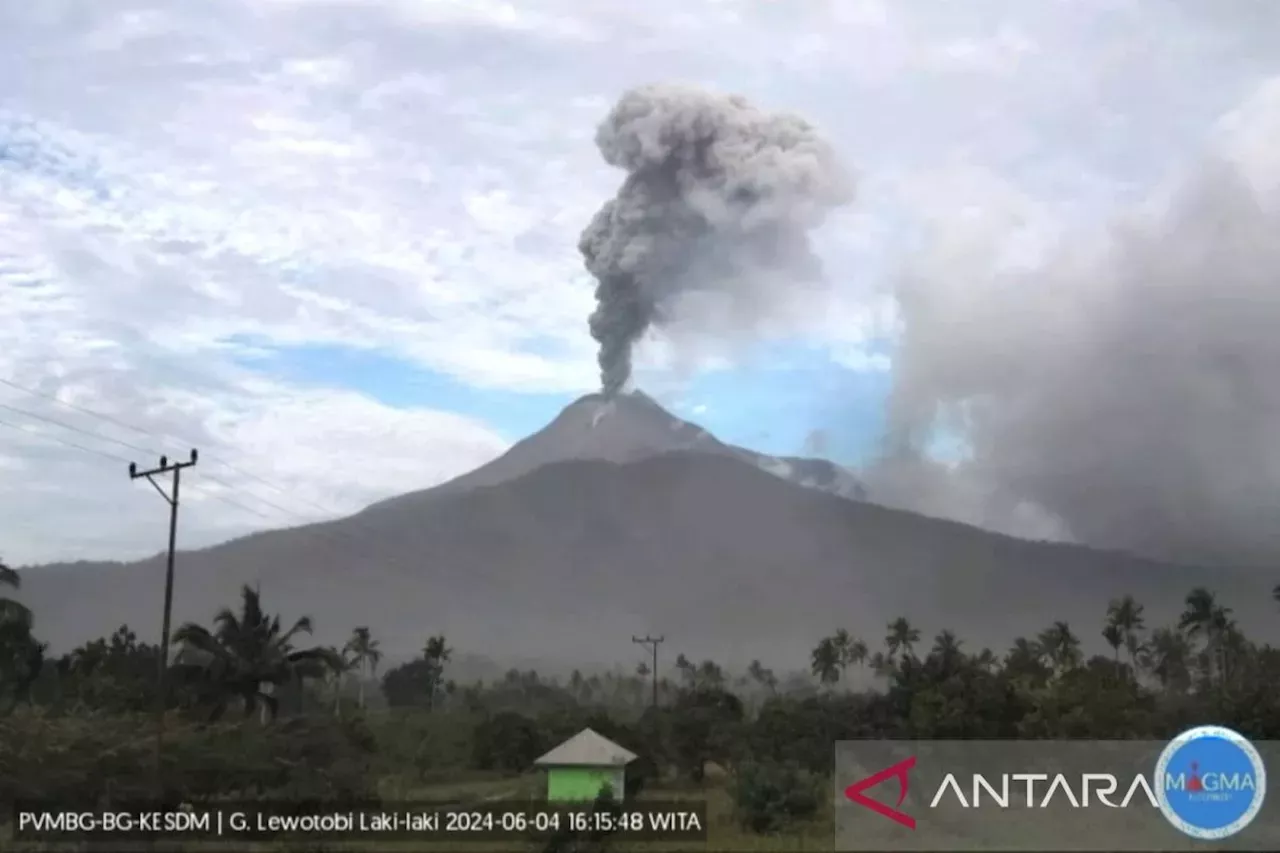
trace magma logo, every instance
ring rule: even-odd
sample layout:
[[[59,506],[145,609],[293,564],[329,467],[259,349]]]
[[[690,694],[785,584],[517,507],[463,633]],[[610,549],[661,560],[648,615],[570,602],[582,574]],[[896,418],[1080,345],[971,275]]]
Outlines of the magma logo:
[[[1264,801],[1266,784],[1265,766],[1255,747],[1245,738],[1232,730],[1215,726],[1203,726],[1189,730],[1171,741],[1162,753],[1157,765],[1156,778],[1163,781],[1158,790],[1159,809],[1173,826],[1190,837],[1208,840],[1223,839],[1239,833],[1255,819]]]

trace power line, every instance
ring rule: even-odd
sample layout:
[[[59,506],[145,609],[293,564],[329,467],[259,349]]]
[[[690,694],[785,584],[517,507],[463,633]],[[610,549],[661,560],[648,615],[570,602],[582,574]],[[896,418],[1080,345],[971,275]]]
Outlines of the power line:
[[[114,444],[122,447],[151,455],[155,452],[150,448],[146,448],[118,439],[71,425],[59,420],[4,403],[0,403],[0,408],[52,425],[74,432]]]
[[[103,434],[81,428],[66,422],[0,402],[0,408],[14,412],[69,431],[150,455],[154,454],[153,450]],[[278,511],[301,518],[300,514],[263,498],[258,495],[248,492],[251,497]],[[216,477],[210,475],[206,479],[233,491],[237,490],[234,486]],[[113,457],[120,460],[124,457]]]
[[[55,396],[19,385],[0,377],[0,384],[49,400],[74,410],[158,440],[173,444],[180,440],[172,436],[164,436],[90,409],[63,401]],[[151,454],[153,450],[143,447],[6,404],[0,404],[5,408],[89,437],[104,440],[135,451]],[[304,515],[247,490],[241,489],[215,476],[207,474],[202,478],[233,492],[240,492],[258,502],[307,524],[325,523]],[[258,482],[288,497],[300,498],[251,472],[245,471],[224,461],[215,459],[215,463],[251,480]],[[197,492],[250,512],[270,522],[271,518],[264,513],[212,491],[197,488]],[[332,531],[333,535],[347,537],[360,548],[366,547],[355,534],[344,531]],[[312,501],[301,499],[332,518],[342,514]],[[395,558],[383,558],[389,563],[402,570],[413,570],[402,561]],[[69,446],[92,453],[99,451],[63,441]],[[362,523],[348,518],[347,522],[361,529],[366,529]],[[112,458],[129,463],[125,458],[108,454]],[[43,433],[33,433],[44,437]],[[311,531],[317,535],[321,531]]]
[[[0,424],[31,435],[48,440],[52,440],[78,450],[128,464],[132,461],[122,456],[97,449],[91,448],[36,430],[30,429],[26,424],[17,424],[1,419]]]
[[[64,407],[170,445],[188,447],[195,443],[178,436],[151,431],[95,410],[63,400],[55,395],[25,386],[0,377],[0,384],[21,392],[47,400]],[[296,495],[254,473],[241,469],[224,460],[217,458],[215,453],[214,463],[238,475],[267,487],[281,494],[309,504],[327,515],[335,516],[340,514],[332,509]],[[97,433],[89,433],[129,448],[143,452],[152,453],[150,449],[141,449],[132,444],[103,436]],[[64,427],[80,432],[84,431],[59,423]],[[23,412],[33,417],[50,420],[41,416]],[[15,408],[0,403],[6,408]]]
[[[77,450],[128,465],[133,461],[105,450],[85,446],[56,435],[31,429],[25,425],[15,424],[0,418],[0,424],[42,439],[55,442]],[[365,547],[358,537],[344,531],[331,531],[312,529],[308,534],[347,549],[349,553],[359,557],[367,556],[358,549]],[[220,493],[195,485],[188,488],[215,500],[248,512],[270,522],[276,521],[261,511]],[[404,571],[412,568],[403,561],[385,554],[380,560]],[[235,487],[215,478],[207,478],[235,492]],[[306,520],[304,517],[285,508],[274,505],[279,510]],[[254,499],[270,504],[259,496],[248,493]],[[94,433],[75,430],[96,437],[101,437]]]
[[[116,454],[96,448],[88,447],[55,435],[30,429],[27,425],[13,423],[0,418],[0,426],[5,426],[28,434],[40,439],[53,442],[115,462],[121,462],[127,465],[131,464],[132,460]],[[209,497],[254,514],[269,521],[273,519],[260,511],[218,493],[202,489],[198,486],[193,485],[187,487]]]

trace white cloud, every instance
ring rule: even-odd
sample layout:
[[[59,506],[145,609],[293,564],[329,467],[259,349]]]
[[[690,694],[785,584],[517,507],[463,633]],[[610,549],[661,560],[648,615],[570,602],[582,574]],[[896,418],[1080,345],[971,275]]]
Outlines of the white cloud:
[[[47,0],[0,5],[0,368],[0,376],[161,433],[191,437],[213,459],[263,473],[281,504],[306,515],[313,499],[336,510],[438,480],[501,449],[490,428],[443,413],[401,411],[343,391],[306,390],[247,372],[236,360],[285,344],[362,347],[491,392],[586,391],[595,385],[594,344],[585,331],[593,294],[576,249],[577,234],[620,177],[601,163],[591,141],[595,123],[624,87],[661,78],[685,79],[746,94],[767,107],[795,110],[823,126],[862,177],[862,199],[817,237],[836,291],[828,304],[807,303],[759,332],[766,338],[805,334],[852,370],[885,370],[877,345],[897,320],[884,295],[929,213],[955,221],[960,197],[1005,210],[987,180],[956,175],[996,175],[1045,218],[1095,218],[1131,186],[1156,179],[1267,63],[1265,27],[1217,13],[1121,1],[1105,8],[986,0],[963,4],[837,0],[804,4],[659,1],[649,5],[439,0],[199,0],[171,5],[128,0]],[[130,497],[112,461],[1,426],[0,465],[48,472],[48,479],[2,477],[0,547],[18,560],[152,548],[153,494]],[[705,341],[682,355],[661,339],[640,353],[639,368],[677,385],[688,372],[725,368],[735,347]],[[0,400],[149,446],[142,436],[1,385]],[[195,542],[238,529],[247,513],[219,515],[212,502],[183,522]],[[1265,150],[1271,126],[1227,122],[1240,151]],[[129,449],[63,431],[60,437],[129,457]],[[264,487],[223,470],[238,491]]]
[[[438,484],[495,457],[508,443],[486,425],[448,412],[388,407],[353,392],[295,390],[272,382],[243,381],[235,394],[211,395],[177,386],[152,388],[135,396],[102,394],[102,381],[94,376],[61,385],[59,396],[76,406],[59,406],[40,396],[5,394],[0,413],[0,430],[8,455],[0,457],[0,470],[24,473],[0,478],[0,506],[5,507],[5,558],[15,563],[49,559],[123,558],[144,556],[164,546],[166,507],[145,483],[129,482],[126,463],[135,460],[143,470],[154,466],[161,453],[182,460],[192,444],[202,452],[198,465],[183,475],[182,542],[190,547],[206,545],[248,530],[290,526],[352,513],[381,498]]]

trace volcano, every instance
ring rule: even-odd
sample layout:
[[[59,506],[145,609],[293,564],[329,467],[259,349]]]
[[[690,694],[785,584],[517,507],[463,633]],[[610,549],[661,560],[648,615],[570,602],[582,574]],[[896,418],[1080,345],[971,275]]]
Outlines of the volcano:
[[[664,634],[668,651],[739,666],[756,657],[770,666],[804,668],[816,640],[841,626],[876,646],[891,619],[904,615],[927,637],[945,628],[957,632],[970,648],[1005,648],[1015,636],[1031,635],[1060,619],[1095,648],[1109,599],[1131,593],[1144,603],[1149,626],[1173,619],[1192,586],[1213,588],[1250,635],[1263,640],[1277,633],[1267,580],[1249,572],[1177,566],[1070,545],[1030,542],[868,503],[852,473],[824,460],[775,458],[724,443],[696,425],[676,418],[643,394],[606,399],[591,394],[570,404],[550,424],[490,463],[440,486],[383,500],[348,518],[250,535],[214,547],[179,553],[174,604],[174,620],[207,622],[220,607],[236,603],[241,585],[258,585],[267,605],[288,619],[310,615],[320,642],[342,642],[356,625],[370,626],[389,658],[415,654],[431,634],[444,633],[459,653],[583,664],[634,662],[633,634]],[[133,563],[76,563],[24,570],[22,598],[35,611],[38,634],[58,652],[127,624],[144,637],[158,636],[164,564],[155,558]]]
[[[525,475],[547,465],[576,460],[591,460],[623,465],[669,453],[682,452],[722,456],[739,460],[800,486],[851,499],[865,499],[866,491],[851,471],[825,459],[771,456],[722,442],[701,427],[676,417],[642,391],[606,397],[597,393],[582,397],[565,408],[547,427],[520,441],[500,457],[441,486],[375,504],[369,510],[404,501],[432,500],[476,487],[493,486]]]

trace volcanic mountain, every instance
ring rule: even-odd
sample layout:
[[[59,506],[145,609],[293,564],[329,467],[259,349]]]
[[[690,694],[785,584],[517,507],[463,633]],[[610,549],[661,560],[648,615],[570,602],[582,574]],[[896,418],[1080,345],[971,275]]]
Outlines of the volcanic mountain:
[[[288,619],[310,615],[322,642],[340,642],[356,624],[370,626],[390,656],[414,654],[429,635],[443,632],[456,649],[492,658],[631,663],[633,634],[665,634],[668,650],[738,665],[757,657],[769,665],[803,667],[816,640],[841,626],[877,645],[890,618],[906,615],[927,637],[944,628],[956,631],[970,647],[997,647],[1064,619],[1094,648],[1108,600],[1130,592],[1147,606],[1148,625],[1174,618],[1188,589],[1203,585],[1215,590],[1252,636],[1273,637],[1279,622],[1265,593],[1270,579],[1244,572],[1165,565],[1136,557],[1075,546],[1025,541],[868,503],[851,473],[827,461],[768,457],[721,442],[704,430],[674,417],[642,394],[606,400],[590,395],[568,406],[553,422],[491,463],[443,485],[382,501],[349,518],[262,533],[179,555],[173,619],[207,621],[246,584],[259,586],[266,604]],[[76,563],[25,570],[22,597],[36,613],[38,634],[60,651],[127,623],[145,637],[157,635],[165,565],[160,557],[134,563]]]
[[[865,491],[852,472],[824,459],[770,456],[722,442],[701,427],[675,417],[642,391],[607,398],[597,394],[584,396],[565,408],[547,427],[519,442],[496,460],[435,488],[391,499],[369,507],[369,511],[396,502],[435,498],[482,486],[492,486],[524,476],[546,465],[573,460],[592,460],[624,464],[669,453],[684,451],[735,458],[795,484],[847,498],[865,499]]]

